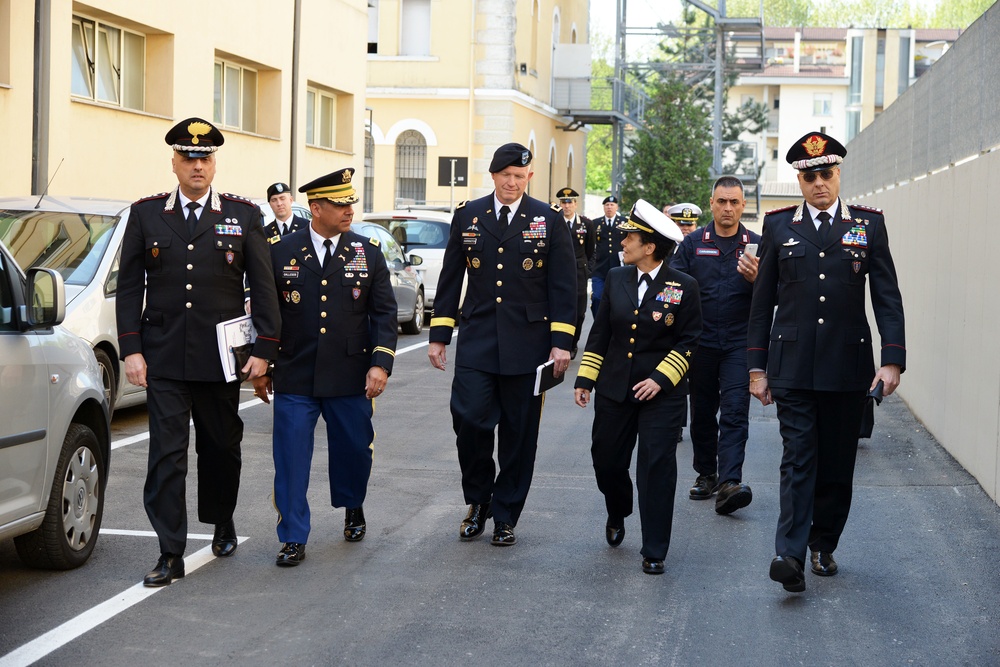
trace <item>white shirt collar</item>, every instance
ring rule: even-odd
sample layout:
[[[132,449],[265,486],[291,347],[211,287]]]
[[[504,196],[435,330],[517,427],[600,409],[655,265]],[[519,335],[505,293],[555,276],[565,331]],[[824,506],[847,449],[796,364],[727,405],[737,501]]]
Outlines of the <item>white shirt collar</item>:
[[[199,207],[196,211],[196,216],[200,218],[201,213],[204,211],[211,193],[211,190],[207,191],[202,197],[196,200],[190,200],[178,187],[178,197],[183,215],[187,216],[187,204],[192,201],[196,201],[199,205]]]
[[[658,265],[647,273],[650,277],[654,282],[659,271],[663,264],[662,260]],[[638,275],[640,276],[642,275],[642,271],[639,271]]]
[[[321,265],[325,254],[325,247],[324,242],[326,238],[320,235],[309,225],[310,236],[318,259]],[[333,242],[331,246],[331,254],[336,255],[341,235],[338,234],[330,238]]]
[[[819,229],[820,223],[818,219],[819,212],[829,212],[831,223],[835,220],[840,201],[839,197],[829,209],[818,209],[806,201],[806,206],[817,230]]]
[[[499,221],[500,212],[500,208],[505,205],[496,197],[496,193],[494,193],[494,202],[497,218]],[[513,204],[507,205],[511,211],[511,217],[518,210],[523,194],[521,198],[520,196]],[[507,222],[511,222],[512,219]]]

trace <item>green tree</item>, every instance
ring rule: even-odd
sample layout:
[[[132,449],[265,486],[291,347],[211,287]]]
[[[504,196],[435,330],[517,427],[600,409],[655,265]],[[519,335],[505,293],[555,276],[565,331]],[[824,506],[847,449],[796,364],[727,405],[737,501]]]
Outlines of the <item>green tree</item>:
[[[993,4],[993,0],[940,0],[931,20],[932,27],[943,28],[960,28],[965,29],[981,16]]]
[[[629,205],[640,197],[658,207],[683,202],[693,202],[707,208],[711,187],[709,172],[711,165],[711,152],[710,110],[680,75],[665,73],[649,89],[651,100],[646,112],[645,128],[630,134],[627,143],[625,169],[625,182],[621,194],[624,204]]]
[[[593,194],[606,194],[611,182],[612,160],[612,134],[610,125],[595,125],[590,128],[586,142],[586,192]],[[591,108],[597,110],[610,110],[612,106],[612,94],[610,82],[614,75],[613,56],[613,44],[609,38],[598,36],[591,43],[593,57],[591,75],[592,84],[591,95]]]

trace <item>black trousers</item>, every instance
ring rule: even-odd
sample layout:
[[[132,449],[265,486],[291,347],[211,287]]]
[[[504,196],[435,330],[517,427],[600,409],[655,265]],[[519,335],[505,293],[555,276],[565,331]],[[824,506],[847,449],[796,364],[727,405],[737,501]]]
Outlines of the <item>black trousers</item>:
[[[580,340],[583,326],[587,310],[587,279],[583,278],[582,289],[578,283],[577,306],[577,311],[576,330],[574,334],[572,349],[576,349]]]
[[[543,396],[533,396],[535,375],[500,375],[456,366],[451,397],[451,409],[462,476],[462,485],[466,503],[477,504],[492,502],[492,510],[495,521],[516,525],[525,503],[533,474]],[[493,457],[495,441],[500,471],[497,475]]]
[[[748,417],[750,398],[745,346],[725,350],[700,346],[691,361],[689,374],[690,382],[691,414],[690,434],[693,448],[693,468],[700,476],[718,473],[720,482],[731,481],[741,482],[748,431]]]
[[[629,470],[633,451],[638,440],[636,471],[642,539],[641,554],[647,558],[663,560],[669,548],[677,476],[676,445],[685,414],[686,395],[674,390],[665,396],[660,394],[652,400],[640,402],[617,402],[595,393],[591,451],[598,487],[604,495],[609,516],[624,517],[632,513],[633,493]]]
[[[814,551],[834,552],[848,517],[852,497],[853,479],[865,392],[829,392],[771,387],[771,393],[776,403],[783,449],[780,471],[780,509],[775,544],[776,555],[805,560],[807,546]]]
[[[147,395],[150,435],[147,476],[144,488],[144,505],[151,523],[159,538],[161,553],[184,554],[187,536],[186,477],[188,466],[189,420],[194,419],[198,477],[198,517],[203,523],[216,524],[231,520],[237,503],[241,465],[241,443],[243,432],[243,423],[238,414],[240,382],[188,382],[149,377]]]

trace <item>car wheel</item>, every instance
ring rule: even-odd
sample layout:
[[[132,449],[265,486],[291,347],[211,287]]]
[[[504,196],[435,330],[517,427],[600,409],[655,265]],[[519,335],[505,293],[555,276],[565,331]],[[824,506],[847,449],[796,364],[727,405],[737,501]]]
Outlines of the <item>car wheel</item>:
[[[414,313],[413,317],[410,321],[402,323],[401,327],[404,334],[418,334],[422,331],[424,314],[424,297],[422,291],[418,291],[414,307]]]
[[[117,399],[117,377],[115,371],[115,367],[110,357],[107,353],[100,349],[94,349],[95,356],[101,368],[102,383],[104,388],[104,393],[108,403],[109,414],[113,414],[115,403]]]
[[[94,549],[101,525],[104,505],[104,484],[101,479],[104,469],[104,455],[92,430],[83,424],[71,424],[63,442],[43,522],[35,531],[15,538],[15,546],[21,560],[30,567],[45,569],[72,569],[85,563]]]

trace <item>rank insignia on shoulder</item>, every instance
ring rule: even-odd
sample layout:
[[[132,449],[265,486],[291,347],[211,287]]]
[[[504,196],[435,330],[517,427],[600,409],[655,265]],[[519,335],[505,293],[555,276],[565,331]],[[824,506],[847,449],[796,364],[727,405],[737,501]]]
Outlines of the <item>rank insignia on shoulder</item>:
[[[369,240],[370,244],[376,247],[380,247],[380,243],[377,239],[373,238],[370,238]]]
[[[136,201],[135,203],[138,203],[161,198],[168,196],[170,194],[167,192],[162,192],[160,193],[154,194],[143,197]]]
[[[273,245],[273,244],[280,243],[281,241],[281,237],[280,235],[276,235],[267,239],[269,243]]]
[[[783,207],[777,208],[766,212],[765,215],[769,215],[780,212],[792,209],[796,207],[796,205],[790,205]]]
[[[849,207],[862,210],[881,214],[883,213],[882,209],[877,208],[864,205],[856,204],[849,204]]]
[[[556,204],[551,204],[550,209],[556,212],[561,212],[561,207]]]
[[[464,208],[468,202],[468,200],[466,200],[461,202],[456,206],[456,210]]]

